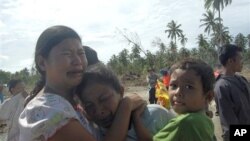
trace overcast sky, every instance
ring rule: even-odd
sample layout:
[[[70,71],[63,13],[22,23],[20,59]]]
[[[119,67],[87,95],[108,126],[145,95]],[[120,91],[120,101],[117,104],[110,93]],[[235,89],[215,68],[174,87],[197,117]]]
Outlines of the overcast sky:
[[[142,44],[144,48],[154,51],[154,49],[151,45],[152,40],[158,37],[168,44],[169,40],[164,32],[166,28],[167,23],[172,20],[177,21],[178,24],[182,24],[181,28],[188,39],[187,48],[197,47],[196,40],[198,34],[203,33],[204,28],[199,28],[200,20],[205,12],[204,5],[204,0],[0,0],[0,70],[15,72],[25,67],[30,68],[33,63],[34,50],[37,39],[43,30],[50,26],[59,24],[69,26],[78,32],[82,38],[83,44],[95,48],[98,53],[99,59],[106,63],[113,54],[117,54],[124,48],[130,49],[129,45],[117,34],[116,29],[126,29],[131,32],[135,32],[139,35]],[[233,0],[231,5],[227,6],[222,12],[223,24],[229,28],[230,34],[234,36],[239,33],[243,33],[245,36],[250,33],[250,0]]]

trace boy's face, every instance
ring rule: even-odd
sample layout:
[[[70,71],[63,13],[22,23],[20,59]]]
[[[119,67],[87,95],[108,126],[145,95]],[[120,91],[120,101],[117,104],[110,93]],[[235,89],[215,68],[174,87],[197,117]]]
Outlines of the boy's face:
[[[24,82],[19,82],[21,83],[16,84],[16,86],[12,88],[11,89],[11,93],[14,95],[18,94],[18,93],[26,91],[25,90],[25,86]]]
[[[243,62],[242,52],[241,54],[241,52],[237,52],[236,56],[235,57],[232,62],[232,66],[233,66],[235,72],[241,72],[243,64],[242,66]]]
[[[112,124],[114,118],[120,101],[123,95],[123,93],[121,94],[117,93],[112,87],[108,85],[95,83],[95,84],[88,85],[81,93],[81,100],[83,104],[83,106],[90,119],[100,126],[105,128],[109,128]]]
[[[195,71],[191,70],[188,70],[176,69],[171,75],[169,90],[171,104],[176,113],[181,114],[183,114],[192,112],[196,112],[204,109],[206,104],[206,97],[203,91],[201,77],[196,75]]]

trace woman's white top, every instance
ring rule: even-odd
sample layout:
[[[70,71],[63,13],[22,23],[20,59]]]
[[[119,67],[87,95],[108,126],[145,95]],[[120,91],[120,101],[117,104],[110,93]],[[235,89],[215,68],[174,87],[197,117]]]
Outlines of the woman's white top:
[[[44,141],[48,140],[48,138],[54,135],[58,129],[62,128],[65,125],[71,120],[74,119],[79,121],[83,126],[86,130],[87,129],[98,141],[99,135],[96,129],[91,125],[83,114],[78,113],[68,101],[59,95],[46,93],[46,94],[39,96],[36,97],[30,101],[21,114],[19,118],[19,122],[20,132],[19,141]]]

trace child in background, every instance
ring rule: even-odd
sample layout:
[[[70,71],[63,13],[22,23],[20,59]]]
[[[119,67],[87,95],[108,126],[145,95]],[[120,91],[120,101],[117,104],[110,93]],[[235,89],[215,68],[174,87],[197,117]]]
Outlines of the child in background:
[[[158,75],[156,74],[154,69],[152,68],[150,69],[148,69],[148,74],[146,79],[149,85],[149,100],[150,104],[154,104],[157,103],[157,99],[155,95],[156,91],[155,87],[158,79],[159,79]]]
[[[86,71],[84,75],[83,79],[81,83],[78,87],[76,93],[77,93],[90,120],[94,121],[97,125],[101,127],[101,129],[105,137],[105,130],[109,129],[113,121],[115,115],[117,111],[117,107],[123,98],[124,94],[124,89],[117,77],[112,71],[107,68],[102,64],[96,64],[96,65],[89,67]],[[152,105],[148,105],[147,107],[141,107],[137,109],[133,113],[131,119],[132,122],[129,127],[126,140],[129,141],[136,141],[138,140],[143,141],[152,140],[152,136],[162,129],[174,115],[162,107],[156,104]]]
[[[154,141],[210,141],[214,140],[214,126],[210,118],[205,115],[206,107],[212,99],[214,94],[213,91],[213,86],[215,81],[212,68],[204,62],[199,60],[187,59],[178,63],[177,63],[171,67],[171,76],[169,88],[170,99],[172,107],[177,114],[178,114],[176,118],[172,119],[165,127],[154,136]]]
[[[167,69],[163,69],[159,71],[161,72],[160,73],[162,77],[162,79],[161,77],[162,81],[168,91],[168,89],[170,80],[170,76],[168,70]]]
[[[170,101],[168,91],[166,87],[165,86],[161,81],[157,80],[157,83],[155,87],[156,87],[156,92],[157,104],[158,104],[168,109],[169,111],[170,107]]]

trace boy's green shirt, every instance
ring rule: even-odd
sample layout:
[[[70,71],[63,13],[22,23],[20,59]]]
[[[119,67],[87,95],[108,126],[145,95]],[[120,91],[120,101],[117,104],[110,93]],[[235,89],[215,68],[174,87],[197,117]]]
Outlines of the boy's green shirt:
[[[170,121],[165,127],[156,134],[153,138],[154,141],[210,141],[214,140],[214,127],[213,123],[209,117],[202,113],[189,113],[185,114],[182,114],[171,120]]]

